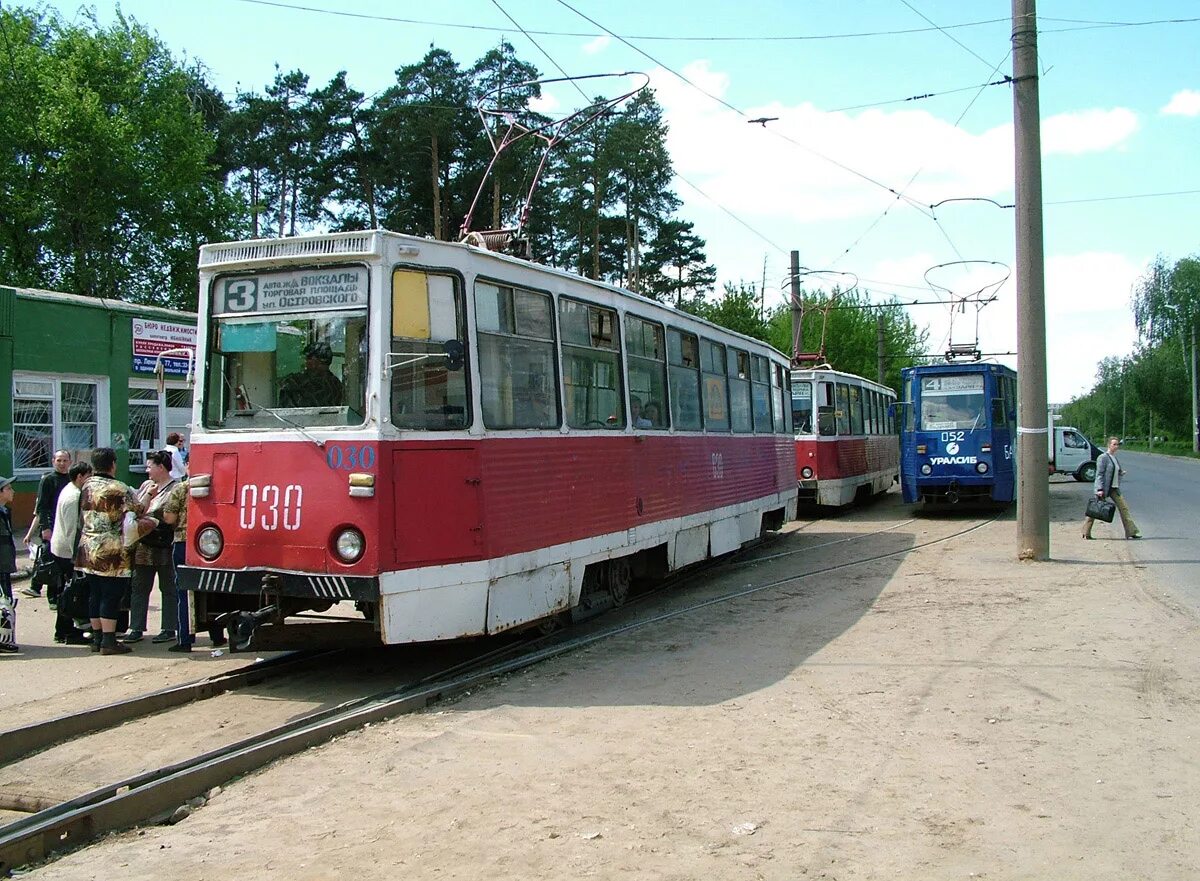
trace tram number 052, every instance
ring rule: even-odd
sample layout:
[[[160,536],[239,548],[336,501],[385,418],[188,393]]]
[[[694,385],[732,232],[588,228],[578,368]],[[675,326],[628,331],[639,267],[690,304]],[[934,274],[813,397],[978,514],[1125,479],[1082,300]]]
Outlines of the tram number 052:
[[[244,484],[241,490],[239,509],[239,525],[246,530],[260,528],[267,531],[274,531],[281,527],[286,530],[296,530],[300,529],[303,490],[301,485],[291,484],[287,486]]]

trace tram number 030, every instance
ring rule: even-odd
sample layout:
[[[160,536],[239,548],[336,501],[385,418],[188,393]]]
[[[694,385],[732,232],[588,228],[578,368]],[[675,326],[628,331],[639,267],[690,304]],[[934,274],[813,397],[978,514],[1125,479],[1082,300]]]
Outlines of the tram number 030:
[[[239,524],[243,530],[260,529],[273,532],[281,527],[285,530],[296,530],[300,529],[303,492],[302,485],[292,484],[282,487],[270,484],[265,485],[243,484],[241,491],[239,510]]]

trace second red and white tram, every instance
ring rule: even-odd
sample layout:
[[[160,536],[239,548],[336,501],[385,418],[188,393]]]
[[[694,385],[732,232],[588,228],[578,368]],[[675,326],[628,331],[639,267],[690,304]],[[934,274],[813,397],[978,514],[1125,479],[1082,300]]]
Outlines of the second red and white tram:
[[[204,246],[201,250],[199,376],[194,406],[187,557],[179,578],[193,598],[199,631],[225,622],[245,645],[298,644],[301,628],[394,644],[489,634],[622,600],[633,578],[664,573],[735,549],[795,517],[797,492],[787,359],[771,347],[617,288],[473,246],[369,231]]]
[[[899,478],[899,444],[891,405],[897,400],[892,389],[856,375],[825,368],[792,370],[792,407],[795,430],[795,450],[800,502],[825,506],[844,506],[885,491]]]

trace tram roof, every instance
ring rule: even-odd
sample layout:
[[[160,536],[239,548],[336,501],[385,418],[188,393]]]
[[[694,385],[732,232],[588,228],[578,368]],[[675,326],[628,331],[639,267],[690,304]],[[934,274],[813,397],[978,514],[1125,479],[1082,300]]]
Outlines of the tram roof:
[[[904,377],[913,374],[951,374],[997,372],[1016,375],[1016,371],[1009,367],[994,361],[978,361],[980,362],[952,363],[914,366],[903,368],[901,372]]]
[[[786,360],[787,356],[766,342],[719,325],[708,320],[604,281],[590,279],[572,272],[460,242],[450,242],[378,229],[371,230],[205,244],[200,247],[199,266],[202,273],[245,270],[248,263],[278,268],[338,260],[381,259],[387,256],[383,242],[391,239],[400,244],[399,256],[416,256],[419,249],[431,249],[458,255],[468,260],[487,259],[541,275],[557,277],[571,285],[603,290],[615,296],[634,300],[650,309],[681,316],[689,322],[712,328],[723,335],[743,340],[756,347],[767,350]]]
[[[888,386],[862,376],[828,367],[814,367],[810,368],[791,368],[792,381],[811,381],[826,377],[831,377],[852,380],[866,387],[886,392],[895,396],[895,390]]]

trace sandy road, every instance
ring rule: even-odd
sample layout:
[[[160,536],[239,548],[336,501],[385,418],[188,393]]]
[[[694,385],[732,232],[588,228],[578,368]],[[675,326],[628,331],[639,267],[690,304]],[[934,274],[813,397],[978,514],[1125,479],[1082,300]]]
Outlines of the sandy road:
[[[1200,876],[1200,841],[1194,817],[1200,778],[1196,746],[1200,630],[1194,615],[1129,562],[1123,543],[1074,540],[1081,488],[1057,483],[1052,490],[1056,563],[1017,564],[1014,522],[1005,519],[963,537],[815,578],[801,579],[672,618],[494,684],[450,705],[360,731],[243,779],[179,825],[125,833],[31,871],[35,878],[340,878],[345,876],[431,878],[1190,878]],[[809,562],[861,558],[861,543],[896,551],[949,531],[944,519],[924,519],[879,533],[910,515],[893,498],[851,516],[805,526],[761,554],[812,547],[812,551],[725,570],[661,602],[662,609],[804,571]],[[870,540],[829,543],[872,531]]]

